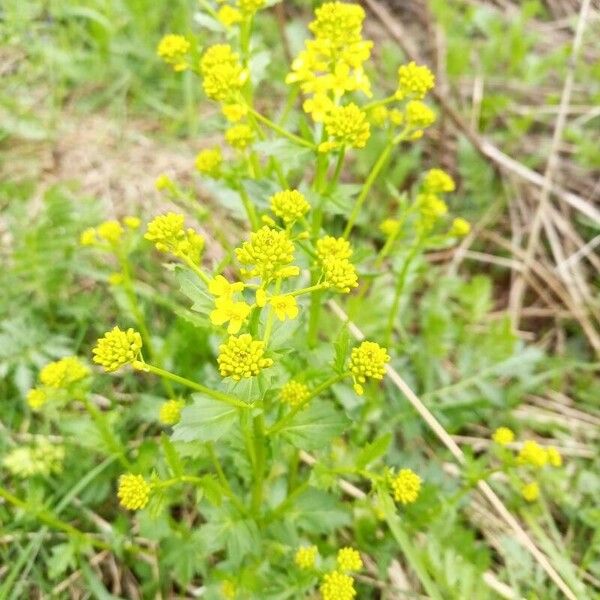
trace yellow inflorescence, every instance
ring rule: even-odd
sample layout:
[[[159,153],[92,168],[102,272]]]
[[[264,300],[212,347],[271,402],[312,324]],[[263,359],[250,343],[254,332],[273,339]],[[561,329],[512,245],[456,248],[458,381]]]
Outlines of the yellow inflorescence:
[[[308,387],[303,383],[292,380],[286,383],[282,388],[280,392],[280,397],[282,401],[288,404],[293,408],[300,405],[308,398],[310,391]]]
[[[129,474],[122,474],[119,479],[117,496],[118,496],[121,506],[130,510],[136,510],[143,509],[147,504],[150,498],[151,486],[141,475]]]
[[[425,129],[434,123],[436,119],[435,113],[429,106],[422,102],[417,100],[412,100],[407,103],[405,110],[405,118],[406,124],[409,128],[419,130]]]
[[[429,90],[433,89],[435,85],[435,78],[433,74],[427,66],[418,66],[414,61],[399,67],[398,74],[399,81],[397,90],[395,96],[398,100],[402,100],[406,98],[411,98],[419,100],[423,99]]]
[[[238,5],[240,9],[244,14],[248,15],[252,15],[265,6],[265,0],[238,0]]]
[[[456,185],[452,177],[442,169],[434,168],[426,172],[423,181],[423,188],[425,192],[437,194],[438,193],[449,193],[455,191]]]
[[[203,55],[200,62],[200,69],[203,79],[203,88],[205,93],[209,98],[222,102],[237,98],[238,93],[242,88],[247,78],[247,72],[243,69],[238,56],[229,44],[218,44],[208,48]]]
[[[459,217],[453,219],[449,232],[449,235],[453,237],[464,237],[468,235],[471,230],[471,225],[466,219]]]
[[[254,139],[254,132],[252,128],[245,124],[238,124],[228,129],[225,133],[225,137],[228,143],[234,148],[239,150],[243,150],[250,146]]]
[[[395,475],[391,476],[389,481],[393,496],[395,501],[404,505],[414,503],[418,498],[420,492],[422,481],[420,477],[415,472],[410,469],[402,469]]]
[[[506,427],[498,427],[495,431],[492,437],[493,441],[500,445],[505,446],[509,444],[514,441],[515,436],[512,430]]]
[[[344,259],[349,259],[352,255],[353,251],[349,242],[343,238],[336,238],[332,236],[326,236],[316,241],[316,249],[319,260],[324,261],[331,258]]]
[[[284,221],[288,225],[303,217],[311,207],[302,193],[295,189],[293,190],[286,190],[278,192],[270,197],[270,204],[272,212]]]
[[[287,232],[276,230],[265,226],[257,231],[252,233],[249,241],[244,242],[241,247],[236,249],[236,257],[241,264],[253,266],[244,272],[247,277],[259,277],[266,282],[274,278],[297,274],[297,269],[291,270],[286,268],[294,259],[294,246]]]
[[[353,578],[344,573],[337,571],[333,571],[324,575],[321,585],[319,589],[323,600],[353,600],[356,596],[356,591],[354,587],[354,582]]]
[[[242,15],[240,11],[234,7],[229,5],[224,5],[218,10],[217,17],[220,23],[221,23],[226,27],[230,27],[235,24],[240,22],[242,19]]]
[[[28,391],[26,398],[27,403],[30,408],[35,411],[40,409],[48,400],[48,395],[46,391],[42,389],[38,388],[33,388]]]
[[[548,454],[546,450],[533,440],[526,440],[520,450],[518,456],[519,463],[528,465],[537,468],[543,468],[548,462]]]
[[[534,502],[539,498],[540,494],[540,490],[539,486],[537,482],[531,482],[531,483],[523,485],[521,489],[521,494],[524,499],[528,502]]]
[[[177,424],[179,422],[181,415],[181,411],[185,405],[185,400],[177,399],[166,400],[160,407],[159,412],[159,420],[162,424],[170,426]]]
[[[2,466],[13,475],[24,479],[30,477],[38,475],[49,475],[61,472],[65,455],[65,450],[63,446],[57,445],[50,442],[45,438],[41,437],[36,437],[33,445],[20,445],[8,452],[2,460]]]
[[[227,332],[230,334],[237,334],[246,320],[251,311],[251,307],[246,303],[242,301],[238,302],[232,300],[231,296],[223,296],[216,299],[215,304],[215,308],[210,314],[210,319],[213,324],[219,326],[229,322]]]
[[[383,221],[379,226],[380,230],[385,236],[389,237],[395,235],[399,232],[401,224],[399,220],[395,219],[388,218]]]
[[[557,448],[553,446],[549,446],[546,450],[548,458],[548,461],[552,467],[561,467],[563,463],[563,460],[561,455]]]
[[[190,49],[190,43],[184,36],[175,34],[167,34],[160,41],[157,48],[157,53],[159,57],[172,66],[175,71],[182,71],[188,68],[186,57]]]
[[[101,365],[108,372],[114,371],[127,364],[132,363],[138,359],[142,346],[142,342],[141,335],[131,328],[125,331],[121,330],[117,325],[112,330],[104,334],[104,336],[98,340],[96,345],[93,350],[94,357],[93,358],[94,362]]]
[[[368,121],[366,113],[353,103],[351,103],[346,106],[337,106],[333,108],[325,118],[325,129],[330,139],[320,144],[319,150],[324,152],[344,146],[350,146],[356,148],[363,148],[370,136],[370,125]]]
[[[195,166],[198,172],[207,175],[214,176],[218,176],[223,159],[221,151],[219,147],[215,147],[203,150],[198,153],[195,160]]]
[[[295,564],[301,569],[305,569],[306,570],[311,569],[315,566],[318,550],[316,546],[306,546],[298,548],[295,554],[294,559]]]
[[[327,286],[343,293],[349,293],[351,289],[358,286],[358,277],[355,266],[349,260],[333,257],[324,260],[322,264],[323,272],[323,283]]]
[[[263,341],[255,340],[248,334],[243,334],[238,337],[232,336],[223,344],[219,348],[220,353],[217,359],[220,373],[222,377],[230,377],[236,381],[258,375],[262,369],[272,366],[274,360],[264,357],[265,349],[265,345]]]
[[[337,563],[338,567],[341,572],[349,572],[362,570],[363,562],[358,551],[350,547],[346,547],[339,550],[337,556]]]
[[[430,228],[442,217],[448,213],[448,207],[444,200],[432,193],[417,194],[416,203],[421,219],[421,226],[425,228]]]
[[[164,174],[160,174],[155,180],[154,184],[156,191],[171,190],[174,188],[174,183],[168,175]]]
[[[173,254],[175,256],[191,262],[195,264],[199,264],[204,246],[204,238],[190,228],[186,230],[184,228],[184,216],[176,213],[169,213],[156,217],[148,223],[147,230],[144,236],[145,239],[154,242],[156,249],[161,252]]]
[[[354,382],[355,391],[359,394],[363,394],[363,389],[362,385],[366,382],[368,378],[379,380],[383,379],[385,372],[385,365],[390,359],[386,349],[374,342],[364,341],[359,346],[352,349],[350,360],[350,369]]]
[[[109,220],[102,223],[96,228],[96,232],[99,238],[113,245],[115,245],[119,243],[123,235],[124,231],[120,223],[115,220]]]
[[[58,388],[64,388],[86,377],[89,373],[88,367],[84,364],[75,356],[70,356],[50,363],[43,367],[39,376],[40,382],[47,387]]]

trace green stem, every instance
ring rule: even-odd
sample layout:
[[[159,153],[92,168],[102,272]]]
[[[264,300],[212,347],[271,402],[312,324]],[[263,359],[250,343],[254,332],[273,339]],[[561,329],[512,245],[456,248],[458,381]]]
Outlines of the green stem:
[[[244,402],[226,393],[211,389],[198,383],[153,365],[146,363],[141,363],[138,368],[143,371],[150,372],[159,376],[200,392],[216,400],[237,408],[249,409],[253,406]]]
[[[239,193],[245,210],[247,214],[249,220],[253,231],[257,231],[260,227],[260,223],[253,204],[245,188],[241,184],[239,188]]]
[[[275,434],[282,430],[312,399],[316,397],[336,383],[349,376],[349,372],[345,372],[336,374],[318,386],[300,403],[280,419],[268,430],[266,435],[270,436]]]
[[[258,112],[250,106],[248,106],[248,112],[252,115],[259,121],[280,135],[301,146],[308,148],[312,150],[316,150],[315,144],[287,131],[269,119]]]
[[[263,500],[265,473],[266,451],[265,438],[264,417],[262,413],[254,417],[253,426],[254,453],[256,460],[254,466],[254,483],[252,493],[252,511],[253,515],[258,516],[261,512],[261,508]]]
[[[394,146],[394,142],[391,141],[387,143],[364,183],[360,193],[354,205],[345,229],[343,235],[346,240],[351,232],[360,213],[363,204],[373,185],[389,157]]]
[[[342,147],[339,152],[338,158],[334,172],[333,177],[327,187],[325,194],[329,195],[333,189],[337,186],[341,172],[343,167],[345,156],[345,152],[346,148]]]
[[[382,106],[396,101],[395,95],[393,95],[383,99],[374,101],[363,106],[361,110],[367,111],[379,106]]]
[[[248,512],[247,508],[239,499],[232,489],[226,477],[220,461],[212,443],[213,442],[207,442],[206,446],[208,451],[209,457],[215,470],[218,479],[225,494],[232,502],[241,514],[247,514]]]

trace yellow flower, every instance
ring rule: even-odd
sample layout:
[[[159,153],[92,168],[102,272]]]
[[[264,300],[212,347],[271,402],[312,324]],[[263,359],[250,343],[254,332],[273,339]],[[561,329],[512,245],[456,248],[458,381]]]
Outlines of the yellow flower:
[[[363,148],[370,136],[370,127],[366,113],[359,108],[356,104],[351,103],[346,106],[337,106],[333,108],[325,118],[325,129],[328,135],[332,140],[320,145],[319,150],[326,151],[347,145],[357,148]]]
[[[170,426],[177,424],[180,420],[182,408],[185,406],[185,400],[177,399],[166,400],[160,407],[159,412],[159,420],[162,424]]]
[[[327,287],[333,288],[342,293],[349,293],[351,289],[358,286],[358,278],[356,270],[354,266],[349,260],[333,257],[324,260],[322,264],[323,270],[323,284]]]
[[[273,296],[269,299],[269,303],[272,307],[277,317],[280,321],[284,321],[287,319],[295,319],[298,315],[299,311],[295,297],[291,295],[287,294],[285,295],[281,295]]]
[[[303,383],[291,380],[282,387],[280,393],[280,397],[282,401],[288,404],[293,408],[300,405],[307,399],[310,394],[309,388]]]
[[[551,466],[556,467],[561,467],[563,463],[563,460],[561,455],[557,448],[553,446],[549,446],[546,450],[549,462]]]
[[[400,228],[401,224],[399,220],[395,219],[388,218],[381,223],[379,227],[381,232],[388,237],[390,237],[397,234]]]
[[[404,118],[404,114],[401,110],[397,109],[392,109],[389,113],[389,118],[390,122],[394,125],[399,126],[403,124],[405,120]]]
[[[219,326],[225,323],[229,323],[227,330],[228,334],[235,334],[239,332],[251,311],[251,307],[246,302],[235,302],[228,296],[223,296],[216,299],[215,304],[215,308],[210,314],[210,319],[213,324]]]
[[[325,121],[326,117],[334,106],[334,104],[327,94],[323,93],[318,93],[307,99],[302,104],[304,112],[311,115],[313,120],[318,123]]]
[[[245,286],[242,282],[229,283],[225,277],[221,275],[218,275],[210,281],[208,287],[209,291],[213,296],[220,297],[231,297],[236,293],[243,291]]]
[[[317,546],[311,546],[299,547],[295,554],[294,561],[297,566],[301,569],[307,570],[312,569],[315,565],[318,552]]]
[[[173,182],[168,175],[164,174],[160,174],[156,179],[154,183],[156,190],[161,191],[167,189],[171,190],[174,186]]]
[[[114,220],[109,220],[102,223],[98,226],[96,230],[99,237],[104,240],[113,245],[115,245],[120,241],[124,231],[121,225],[118,221]]]
[[[546,450],[533,440],[526,440],[520,450],[518,456],[519,463],[529,465],[536,468],[542,468],[547,464],[549,456]]]
[[[379,380],[383,379],[385,372],[385,365],[390,359],[386,349],[373,342],[367,341],[363,341],[360,345],[352,349],[350,359],[350,369],[355,385],[355,390],[360,396],[363,392],[362,385],[366,382],[368,378]]]
[[[105,333],[103,337],[98,340],[96,345],[93,350],[94,357],[93,358],[94,362],[101,365],[108,372],[114,371],[127,364],[132,363],[138,359],[142,346],[142,342],[141,335],[131,328],[125,331],[121,330],[117,325],[112,330]]]
[[[534,502],[539,498],[540,494],[540,490],[539,486],[537,482],[532,482],[522,486],[521,490],[521,494],[524,499],[528,502]]]
[[[369,111],[369,118],[372,124],[376,126],[381,127],[386,123],[389,116],[389,110],[384,106],[376,106]]]
[[[80,235],[79,243],[83,246],[89,246],[94,245],[97,241],[97,234],[95,228],[86,228]]]
[[[28,405],[32,410],[37,411],[47,402],[48,398],[46,391],[40,388],[33,388],[27,392],[26,400]]]
[[[273,363],[272,359],[264,358],[265,344],[261,341],[255,340],[248,334],[243,334],[238,337],[232,336],[223,344],[219,348],[220,353],[217,359],[220,373],[222,377],[230,377],[237,381],[243,378],[249,378],[258,375],[262,369],[270,367]]]
[[[239,61],[239,57],[228,44],[217,44],[208,48],[203,55],[200,62],[200,70],[203,77],[203,89],[208,98],[222,102],[236,97],[247,79],[247,74]]]
[[[469,222],[462,218],[458,217],[453,220],[449,231],[449,235],[453,237],[464,237],[469,234],[471,230],[471,226]]]
[[[327,40],[333,47],[342,47],[350,43],[360,41],[362,26],[365,17],[365,13],[363,9],[359,4],[339,2],[326,2],[315,10],[315,20],[309,24],[309,28],[316,38]]]
[[[244,14],[248,15],[252,15],[265,6],[265,0],[238,0],[238,5],[240,9]]]
[[[455,191],[455,183],[452,177],[442,169],[434,168],[426,172],[423,181],[423,188],[425,192],[437,194],[438,193],[446,193]]]
[[[225,137],[228,143],[234,148],[239,150],[243,150],[250,146],[254,138],[254,133],[251,127],[245,124],[238,124],[228,129],[225,133]]]
[[[172,65],[174,70],[179,72],[188,68],[186,57],[190,49],[190,42],[183,36],[175,34],[168,34],[163,37],[158,44],[157,51],[158,56],[164,60],[168,64]]]
[[[123,218],[123,222],[127,228],[134,230],[139,228],[141,224],[141,220],[137,217],[133,216],[126,216]]]
[[[296,189],[280,191],[270,197],[270,201],[271,209],[275,215],[281,218],[288,225],[294,222],[305,215],[309,211],[310,207],[303,194]]]
[[[237,122],[246,116],[248,111],[247,106],[242,104],[236,103],[234,104],[223,105],[221,109],[223,114],[228,121],[233,122]]]
[[[129,473],[121,475],[119,479],[117,496],[118,496],[121,506],[130,510],[136,510],[143,509],[147,504],[150,498],[151,486],[141,475],[134,475]]]
[[[404,505],[414,503],[417,499],[420,492],[422,481],[420,477],[415,472],[410,469],[402,469],[395,475],[391,475],[389,480],[391,488],[395,501]]]
[[[431,108],[422,102],[417,100],[413,100],[408,102],[405,108],[405,119],[408,127],[420,130],[428,127],[434,123],[436,119],[436,114]]]
[[[291,276],[297,273],[296,267],[292,272],[283,269],[292,262],[294,257],[294,246],[287,232],[275,230],[265,226],[257,231],[252,233],[249,241],[244,242],[241,247],[236,249],[236,257],[241,264],[254,266],[245,274],[249,277],[259,277],[266,283],[276,277]]]
[[[224,5],[218,10],[217,17],[220,23],[221,23],[226,27],[230,27],[235,24],[240,22],[242,19],[242,15],[239,10],[229,5]]]
[[[204,245],[204,238],[191,229],[184,230],[184,216],[176,213],[166,213],[168,214],[158,216],[148,223],[147,229],[144,238],[154,243],[157,250],[164,253],[170,253],[177,257],[199,264]]]
[[[47,387],[58,388],[65,388],[74,383],[86,377],[89,373],[89,369],[76,356],[70,356],[50,363],[43,367],[39,376],[40,382]]]
[[[350,547],[344,547],[337,552],[337,564],[340,571],[345,572],[358,571],[362,569],[363,563],[360,555],[358,551]]]
[[[514,441],[514,434],[512,430],[506,427],[498,427],[495,431],[492,437],[493,441],[501,446],[505,446],[509,444]]]
[[[427,193],[425,194],[418,194],[416,201],[420,213],[424,220],[428,224],[432,224],[438,219],[446,214],[448,210],[446,203],[440,198],[434,194]]]
[[[198,153],[195,159],[195,166],[197,171],[203,174],[213,176],[217,176],[219,173],[223,158],[219,147],[215,147],[203,150]]]
[[[356,591],[354,587],[354,581],[352,577],[338,571],[333,571],[324,575],[322,582],[319,589],[323,600],[353,600],[356,596]]]
[[[3,467],[14,476],[24,479],[38,475],[48,476],[48,475],[60,473],[62,470],[65,453],[64,447],[52,443],[45,438],[41,437],[36,437],[33,444],[25,446],[21,444],[6,454],[2,460]]]
[[[416,65],[414,61],[410,63],[400,66],[398,72],[399,81],[397,90],[395,94],[396,99],[401,100],[408,97],[420,100],[424,98],[428,91],[434,87],[435,83],[435,77],[428,67]]]
[[[320,261],[324,261],[331,258],[345,259],[349,259],[353,252],[350,244],[345,238],[336,238],[332,236],[326,236],[316,241],[316,247],[317,255]]]

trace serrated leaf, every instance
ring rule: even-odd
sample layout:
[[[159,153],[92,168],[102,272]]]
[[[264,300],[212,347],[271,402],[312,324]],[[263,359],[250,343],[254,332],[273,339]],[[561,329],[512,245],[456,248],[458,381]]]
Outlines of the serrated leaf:
[[[391,433],[386,433],[375,440],[371,443],[366,444],[361,450],[356,458],[355,462],[358,469],[363,469],[376,460],[385,455],[391,442],[392,438]]]
[[[193,441],[215,441],[227,433],[236,421],[238,412],[236,408],[199,394],[192,394],[193,402],[182,410],[180,422],[174,428],[171,440],[188,442]]]
[[[203,281],[195,274],[189,270],[182,267],[175,269],[175,274],[180,286],[180,291],[192,301],[191,309],[203,314],[207,314],[213,310],[214,306],[214,300]]]
[[[322,447],[327,445],[333,437],[340,435],[348,425],[349,421],[345,415],[335,409],[331,403],[315,400],[310,404],[308,408],[299,412],[291,422],[281,429],[281,435],[287,439],[290,443],[299,448],[308,450]]]
[[[333,496],[321,490],[314,488],[308,488],[304,493],[300,495],[294,504],[288,515],[293,518],[300,528],[316,534],[332,531],[349,523],[350,519],[348,512],[344,509],[343,505]]]

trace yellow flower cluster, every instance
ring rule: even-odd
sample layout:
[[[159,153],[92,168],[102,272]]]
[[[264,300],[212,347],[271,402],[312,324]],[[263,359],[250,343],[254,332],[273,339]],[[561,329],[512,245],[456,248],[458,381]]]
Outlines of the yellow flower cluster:
[[[436,114],[428,105],[418,100],[411,100],[406,104],[405,111],[405,119],[406,125],[409,129],[414,130],[413,139],[418,139],[423,134],[422,130],[432,125],[436,119]]]
[[[200,71],[203,78],[203,89],[208,98],[221,102],[236,100],[239,93],[248,77],[247,71],[241,65],[238,54],[234,52],[230,44],[219,44],[209,47],[204,53],[200,62]]]
[[[199,265],[204,245],[204,238],[192,229],[184,229],[184,215],[171,212],[157,217],[148,223],[147,229],[144,238],[154,243],[157,250],[164,253],[170,253],[175,256],[195,265]]]
[[[141,334],[130,328],[123,332],[117,325],[110,331],[106,332],[102,338],[98,339],[97,343],[93,350],[93,361],[103,367],[108,372],[114,371],[127,364],[130,364],[137,360],[140,354],[142,346]]]
[[[528,502],[534,502],[538,499],[540,495],[540,490],[538,482],[530,482],[530,483],[523,485],[521,489],[521,493],[523,498]]]
[[[379,230],[387,237],[395,236],[399,232],[401,224],[399,220],[390,218],[389,218],[380,223]]]
[[[40,388],[33,388],[28,391],[26,398],[27,403],[30,408],[35,411],[39,410],[48,400],[48,395],[46,391]]]
[[[218,177],[223,159],[221,151],[219,147],[215,147],[203,150],[198,153],[195,159],[195,166],[198,172],[202,174],[214,177]]]
[[[89,369],[81,360],[74,356],[70,356],[50,363],[43,367],[39,375],[40,382],[45,386],[53,388],[65,388],[74,383],[86,377],[89,373]]]
[[[222,112],[226,119],[231,122],[237,122],[244,118],[248,114],[248,109],[246,105],[238,103],[232,104],[226,104],[221,107]]]
[[[281,388],[280,395],[281,400],[293,407],[299,406],[301,404],[308,398],[310,391],[308,387],[303,383],[292,380],[288,382]]]
[[[175,34],[167,34],[160,41],[157,48],[157,55],[161,58],[168,64],[172,65],[174,70],[178,72],[186,70],[189,66],[187,59],[187,55],[191,47],[190,43],[184,36]]]
[[[270,201],[271,210],[275,215],[283,220],[287,227],[305,215],[309,211],[310,207],[303,194],[297,190],[292,190],[286,190],[278,192],[271,196]]]
[[[534,440],[526,440],[523,444],[518,455],[518,461],[520,464],[527,465],[537,468],[543,468],[548,462],[548,452]]]
[[[65,455],[65,450],[63,446],[54,444],[42,437],[37,437],[32,445],[20,445],[7,453],[2,460],[3,467],[14,476],[24,479],[32,476],[41,475],[47,476],[61,472]]]
[[[456,187],[455,183],[452,177],[442,169],[434,168],[426,172],[423,181],[422,187],[425,192],[434,194],[443,193],[449,193],[455,191]]]
[[[502,446],[505,446],[513,442],[515,437],[514,432],[510,429],[506,427],[498,427],[495,431],[492,437],[493,441]]]
[[[217,360],[221,377],[230,377],[238,382],[243,378],[249,378],[258,375],[262,369],[272,366],[274,360],[264,357],[265,349],[265,345],[263,341],[257,340],[253,340],[250,334],[243,334],[238,337],[233,336],[229,337],[226,343],[222,344],[219,348],[219,354]]]
[[[337,554],[337,563],[338,567],[341,572],[349,572],[362,570],[363,562],[358,551],[350,547],[340,548]]]
[[[298,275],[299,271],[298,267],[289,267],[294,258],[294,246],[287,232],[276,230],[265,226],[257,231],[252,233],[249,241],[244,242],[241,247],[236,249],[236,256],[239,262],[244,265],[249,265],[254,267],[243,271],[244,276],[249,278],[258,277],[266,283],[275,278],[284,278]]]
[[[374,342],[364,341],[359,346],[352,349],[350,360],[350,370],[354,383],[354,388],[357,394],[362,395],[364,392],[363,384],[370,378],[378,380],[384,379],[385,371],[385,365],[390,359],[386,349]]]
[[[346,574],[338,571],[333,571],[325,574],[319,589],[321,596],[323,600],[353,600],[356,596],[356,591],[354,587],[354,582],[353,578]]]
[[[117,496],[118,496],[121,506],[130,510],[136,510],[143,509],[147,504],[150,498],[151,486],[141,475],[136,475],[129,473],[121,475],[119,479]]]
[[[393,495],[395,501],[404,505],[414,503],[418,498],[420,492],[422,481],[420,477],[415,472],[410,469],[401,469],[396,475],[390,474],[389,482]]]
[[[168,426],[176,425],[179,421],[181,416],[181,411],[185,405],[185,401],[178,399],[171,399],[166,401],[160,406],[159,413],[159,422]]]
[[[363,148],[370,136],[370,126],[366,113],[353,103],[343,106],[334,106],[324,119],[326,133],[328,134],[329,139],[321,143],[319,147],[319,152],[325,152],[346,146],[350,146],[356,148]]]
[[[471,225],[466,219],[459,217],[453,219],[449,232],[450,237],[464,237],[469,234],[471,230]]]
[[[419,100],[423,99],[430,90],[434,88],[435,84],[435,78],[433,74],[427,66],[420,66],[413,62],[400,66],[398,72],[398,87],[395,93],[396,99],[400,100],[411,98]]]
[[[238,0],[238,5],[241,11],[246,15],[252,15],[254,14],[265,6],[265,0]]]
[[[236,8],[230,5],[226,4],[219,9],[217,13],[217,18],[221,24],[228,28],[242,21],[242,15],[240,11]]]
[[[244,123],[238,124],[226,130],[225,137],[228,143],[234,148],[240,150],[244,150],[251,145],[254,139],[254,133],[251,127]]]
[[[358,286],[358,278],[356,270],[354,266],[349,259],[352,254],[352,249],[349,243],[343,238],[335,238],[331,236],[327,236],[318,240],[316,244],[317,257],[321,263],[322,268],[323,282],[325,286],[335,289],[343,293],[349,293],[351,289]]]
[[[294,559],[295,564],[301,569],[305,570],[312,569],[315,565],[318,552],[317,546],[312,546],[306,546],[298,548],[295,554]]]
[[[82,246],[90,246],[99,245],[106,243],[113,247],[117,246],[121,241],[125,230],[120,222],[116,220],[106,220],[95,228],[87,228],[81,233],[79,241]],[[130,216],[125,216],[122,221],[127,229],[132,230],[139,228],[140,224],[140,220],[136,217]]]
[[[303,107],[306,112],[311,114],[315,122],[323,121],[336,104],[333,100],[338,99],[347,92],[360,91],[371,97],[370,82],[362,65],[369,57],[373,43],[362,39],[362,26],[365,15],[364,10],[357,4],[338,2],[327,2],[315,10],[315,20],[308,25],[315,38],[305,42],[305,47],[292,63],[292,70],[285,79],[287,84],[300,83],[303,93],[314,95],[305,101]]]

